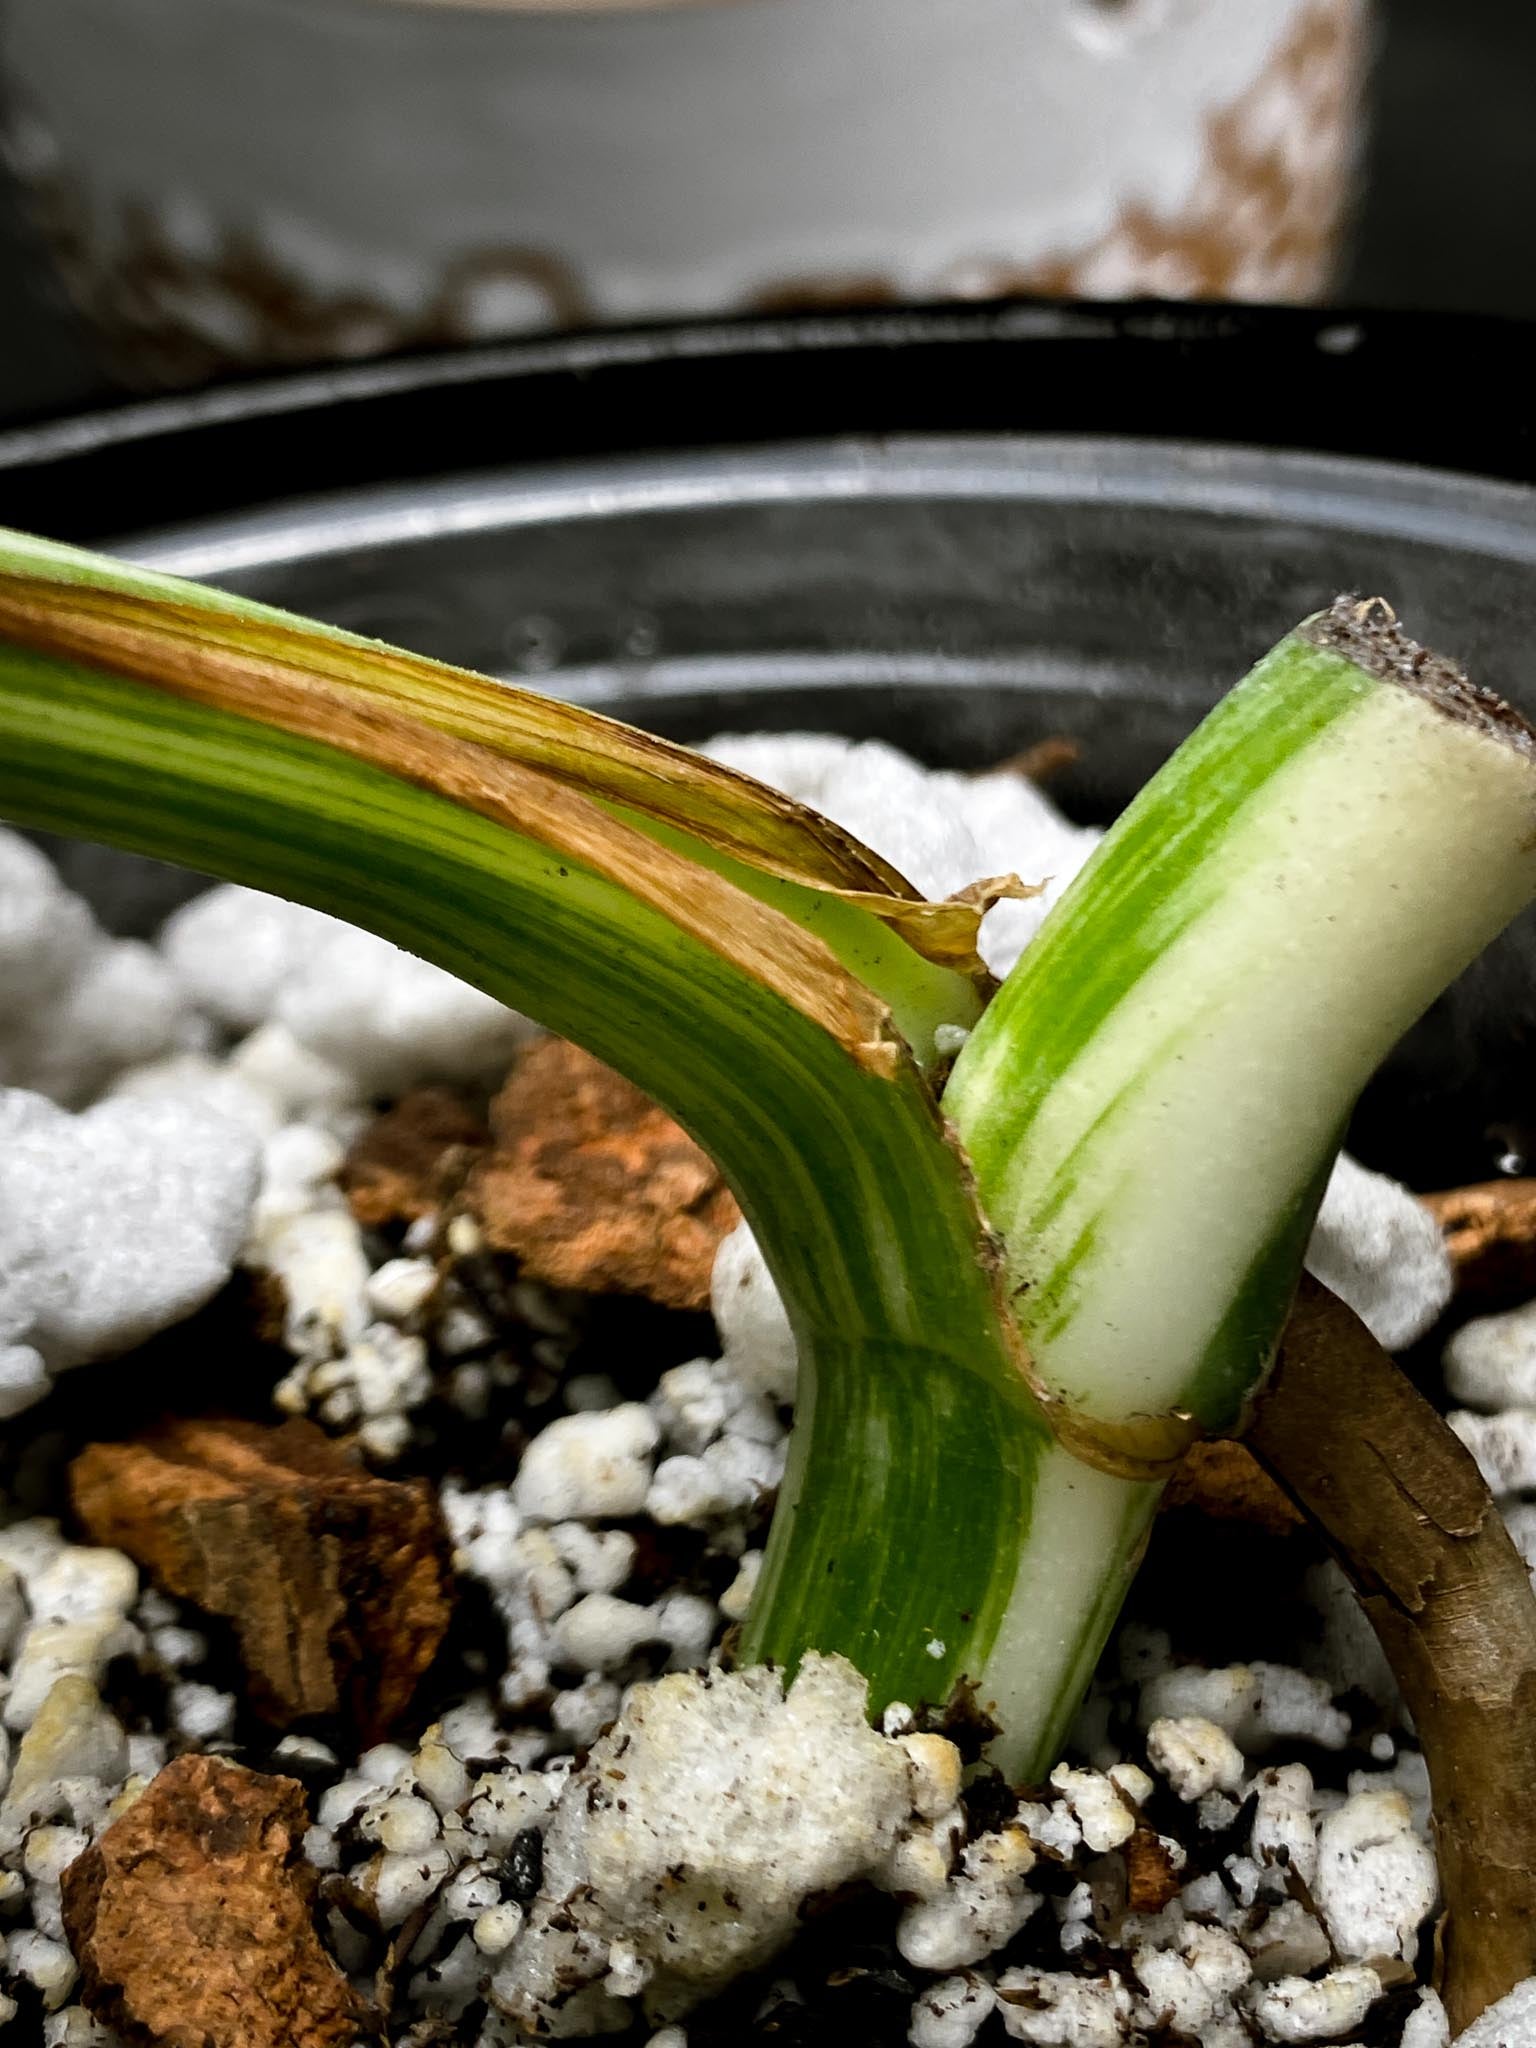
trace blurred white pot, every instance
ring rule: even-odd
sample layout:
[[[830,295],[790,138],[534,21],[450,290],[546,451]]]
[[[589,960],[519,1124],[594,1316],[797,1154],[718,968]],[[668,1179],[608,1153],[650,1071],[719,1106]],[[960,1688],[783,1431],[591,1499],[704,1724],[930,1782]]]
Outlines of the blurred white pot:
[[[987,295],[1001,291],[1305,300],[1324,291],[1349,187],[1367,0],[693,0],[693,4],[545,0],[8,0],[1,33],[9,157],[31,191],[70,290],[125,367],[144,381],[178,381],[221,369],[601,322],[757,308]]]

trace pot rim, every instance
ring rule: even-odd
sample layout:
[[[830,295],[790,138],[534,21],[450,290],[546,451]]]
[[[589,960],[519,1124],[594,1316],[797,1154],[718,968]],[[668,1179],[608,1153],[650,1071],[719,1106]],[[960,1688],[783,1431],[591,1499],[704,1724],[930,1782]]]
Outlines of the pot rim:
[[[491,347],[390,357],[122,404],[0,431],[0,520],[82,542],[202,521],[283,500],[554,463],[694,450],[794,445],[837,436],[1085,435],[1351,456],[1516,481],[1536,479],[1536,403],[1529,384],[1530,328],[1515,320],[1460,315],[1171,305],[1056,305],[1016,302],[700,322],[575,333]]]
[[[172,573],[207,578],[450,536],[671,511],[795,502],[1035,500],[1299,523],[1385,538],[1416,540],[1536,567],[1536,488],[1402,463],[1247,446],[1111,436],[1018,433],[973,437],[919,435],[813,441],[765,449],[744,447],[454,474],[411,484],[284,499],[253,511],[135,534],[129,543],[134,560]]]

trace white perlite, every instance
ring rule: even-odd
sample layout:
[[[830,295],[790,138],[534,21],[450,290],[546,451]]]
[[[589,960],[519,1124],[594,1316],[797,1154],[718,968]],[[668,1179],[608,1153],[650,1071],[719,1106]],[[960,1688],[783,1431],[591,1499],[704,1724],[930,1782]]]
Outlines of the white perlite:
[[[1223,1929],[1185,1922],[1174,1946],[1161,1948],[1150,1942],[1136,1946],[1132,1958],[1135,1976],[1143,1991],[1135,2014],[1139,2024],[1151,2030],[1195,2036],[1232,2013],[1232,2001],[1249,1983],[1252,1966],[1241,1944]]]
[[[1221,1728],[1248,1755],[1261,1754],[1278,1741],[1302,1739],[1334,1751],[1342,1747],[1349,1735],[1349,1717],[1334,1705],[1325,1682],[1286,1665],[1256,1659],[1252,1664],[1213,1668],[1176,1667],[1153,1671],[1140,1691],[1139,1716],[1143,1728],[1162,1718],[1197,1718]]]
[[[86,903],[65,887],[46,858],[19,834],[0,828],[0,1042],[0,1085],[33,1089],[71,1107],[89,1101],[123,1066],[149,1059],[195,1038],[197,1030],[176,977],[148,946],[103,935]]]
[[[1036,1864],[1033,1843],[1023,1827],[1014,1826],[981,1837],[962,1852],[959,1869],[937,1896],[924,1899],[906,1909],[897,1927],[897,1948],[907,1961],[925,1970],[950,1971],[979,1962],[1008,1943],[1042,1903],[1025,1882]],[[902,1874],[899,1864],[895,1875],[899,1885]]]
[[[1328,1184],[1307,1254],[1307,1268],[1355,1310],[1385,1349],[1399,1350],[1426,1334],[1450,1299],[1453,1286],[1452,1265],[1437,1223],[1424,1206],[1398,1184],[1341,1154]]]
[[[333,1129],[302,1121],[286,1124],[267,1139],[262,1153],[262,1184],[241,1263],[279,1281],[284,1305],[284,1341],[297,1362],[274,1391],[276,1404],[294,1415],[312,1410],[333,1429],[355,1426],[365,1451],[383,1463],[397,1456],[410,1438],[409,1416],[433,1391],[427,1340],[418,1326],[438,1287],[436,1269],[423,1259],[395,1258],[373,1271],[361,1231],[335,1181],[345,1153]]]
[[[1253,1858],[1268,1874],[1267,1888],[1284,1897],[1291,1875],[1310,1888],[1315,1883],[1318,1865],[1318,1842],[1312,1814],[1314,1790],[1310,1772],[1302,1764],[1290,1764],[1260,1772],[1254,1783],[1256,1805],[1250,1845]]]
[[[1474,1409],[1491,1411],[1536,1405],[1536,1302],[1529,1302],[1507,1312],[1471,1319],[1449,1339],[1442,1359],[1447,1388],[1454,1398]]]
[[[774,1402],[791,1402],[796,1386],[796,1348],[785,1310],[750,1228],[743,1222],[720,1243],[712,1271],[711,1306],[725,1356],[741,1380]]]
[[[85,1779],[109,1788],[121,1784],[129,1770],[129,1744],[120,1724],[103,1704],[90,1680],[76,1673],[57,1677],[18,1746],[4,1802],[0,1804],[0,1851],[9,1847],[26,1833],[71,1807],[73,1782]]]
[[[1131,2031],[1133,1996],[1117,1971],[1095,1978],[1031,1968],[1005,1970],[996,1983],[1000,2011],[1009,2036],[1039,2048],[1120,2048]]]
[[[1342,2040],[1360,2024],[1383,1989],[1375,1970],[1364,1966],[1340,1968],[1315,1981],[1294,1977],[1283,1978],[1259,1990],[1250,2007],[1267,2039],[1279,2043]]]
[[[1448,2048],[1450,2037],[1448,2016],[1439,1994],[1430,1988],[1420,1992],[1418,2003],[1405,2023],[1399,2048]],[[1532,2030],[1532,2039],[1536,2042],[1536,2029]]]
[[[105,2048],[111,2037],[91,2032],[92,2023],[76,2008],[77,2025],[61,2010],[75,1987],[78,1972],[66,1938],[61,1891],[63,1875],[101,1831],[140,1794],[146,1779],[130,1774],[137,1737],[131,1740],[83,1675],[58,1676],[17,1747],[9,1788],[0,1810],[0,1976],[15,1990],[30,1985],[49,2016],[42,2035],[46,2042],[100,2041]],[[0,2022],[16,2016],[17,2002],[0,1988]],[[0,1784],[7,1739],[0,1735]],[[152,1760],[152,1769],[164,1762],[163,1750]]]
[[[721,737],[704,750],[815,807],[887,858],[927,895],[941,898],[981,878],[1016,871],[1024,881],[1046,884],[1039,899],[999,904],[984,922],[981,951],[995,974],[1005,974],[1095,846],[1100,833],[1070,824],[1028,778],[1006,771],[974,776],[925,769],[886,743],[804,734]]]
[[[1454,1410],[1446,1420],[1471,1453],[1489,1489],[1497,1496],[1536,1490],[1536,1407],[1513,1407],[1491,1416]]]
[[[1244,1773],[1244,1757],[1229,1735],[1213,1721],[1191,1716],[1159,1718],[1152,1723],[1147,1735],[1148,1755],[1155,1768],[1166,1778],[1181,1801],[1197,1801],[1214,1790],[1236,1791]]]
[[[371,1270],[358,1224],[333,1181],[345,1154],[330,1132],[297,1122],[277,1131],[263,1147],[261,1188],[242,1262],[270,1274],[280,1283],[284,1305],[284,1343],[303,1367],[312,1368],[339,1357],[362,1336],[370,1321],[367,1289]]]
[[[496,1997],[518,2021],[565,2031],[569,2013],[562,1990],[605,1974],[611,1943],[621,1940],[642,1965],[658,2010],[682,2011],[701,1992],[770,1957],[793,1931],[804,1899],[880,1870],[914,1812],[914,1797],[932,1789],[933,1758],[915,1759],[866,1724],[864,1683],[843,1659],[811,1656],[786,1694],[777,1675],[760,1668],[733,1674],[672,1676],[632,1688],[621,1716],[570,1780],[545,1839],[543,1887],[493,1981]],[[602,2014],[587,2001],[580,2007],[584,2025]]]
[[[1333,1954],[1326,1932],[1299,1899],[1286,1898],[1267,1911],[1244,1937],[1256,1981],[1273,1982],[1287,1976],[1310,1976],[1328,1964]]]
[[[384,941],[303,906],[247,889],[224,886],[199,897],[169,918],[160,938],[166,959],[203,1007],[227,1026],[244,1031],[270,1019],[288,1028],[298,1042],[346,1073],[361,1096],[392,1093],[424,1080],[497,1079],[531,1031],[525,1020],[456,978]]]
[[[1501,1511],[1510,1535],[1528,1568],[1536,1569],[1536,1502],[1522,1501],[1508,1501],[1501,1504]]]
[[[1060,1794],[1079,1825],[1085,1845],[1094,1852],[1104,1852],[1121,1846],[1136,1829],[1135,1807],[1127,1803],[1120,1786],[1098,1771],[1075,1769],[1063,1763],[1051,1770],[1050,1783]]]
[[[221,1058],[205,1052],[178,1052],[126,1069],[114,1080],[110,1093],[171,1097],[205,1105],[250,1128],[253,1135],[266,1140],[290,1122],[312,1122],[349,1136],[367,1117],[349,1076],[301,1045],[283,1025],[269,1024],[260,1026]]]
[[[512,1501],[527,1520],[549,1522],[588,1517],[621,1517],[636,1514],[644,1507],[651,1480],[651,1460],[660,1432],[649,1410],[636,1402],[606,1410],[561,1417],[547,1426],[528,1447],[512,1485]]]
[[[203,1304],[228,1278],[248,1221],[256,1186],[256,1147],[248,1131],[209,1110],[169,1100],[109,1099],[76,1116],[27,1090],[0,1089],[0,1420],[45,1392],[49,1377],[68,1367],[130,1349]]]
[[[1322,1821],[1318,1838],[1318,1864],[1313,1893],[1336,1948],[1343,1959],[1405,1958],[1413,1953],[1420,1928],[1437,1898],[1437,1876],[1432,1851],[1415,1829],[1411,1804],[1399,1790],[1360,1790]]]
[[[908,2036],[912,2048],[967,2048],[997,2004],[993,1986],[973,1972],[946,1978],[921,1995],[914,2005]]]
[[[1329,1559],[1307,1571],[1301,1583],[1306,1600],[1322,1622],[1321,1640],[1312,1653],[1313,1669],[1334,1695],[1360,1691],[1393,1719],[1399,1718],[1403,1708],[1397,1683],[1375,1633],[1352,1586],[1336,1562]]]
[[[1456,2038],[1456,2048],[1536,2048],[1536,1976],[1525,1980],[1485,2012]]]
[[[788,1433],[778,1411],[762,1393],[754,1362],[741,1347],[739,1328],[736,1348],[719,1360],[698,1359],[664,1373],[649,1404],[664,1440],[680,1454],[660,1459],[646,1497],[646,1514],[664,1526],[694,1526],[718,1531],[725,1520],[750,1517],[781,1481]],[[792,1372],[793,1347],[785,1355]],[[768,1297],[778,1315],[777,1296]],[[721,1263],[716,1260],[717,1292]],[[728,1238],[721,1257],[734,1241]],[[747,1239],[754,1261],[757,1252]]]
[[[0,1571],[7,1574],[7,1586],[13,1595],[12,1573],[24,1597],[26,1618],[15,1635],[2,1718],[6,1728],[19,1733],[30,1729],[61,1678],[77,1676],[96,1686],[112,1658],[142,1648],[141,1633],[128,1617],[138,1591],[138,1574],[130,1559],[111,1549],[66,1545],[53,1521],[32,1520],[0,1528]]]

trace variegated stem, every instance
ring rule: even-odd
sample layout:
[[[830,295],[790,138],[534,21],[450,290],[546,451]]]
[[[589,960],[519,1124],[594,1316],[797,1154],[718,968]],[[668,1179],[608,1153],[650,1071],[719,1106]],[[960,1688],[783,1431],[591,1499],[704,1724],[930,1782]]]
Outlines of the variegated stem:
[[[589,1045],[670,1106],[719,1159],[763,1241],[801,1345],[801,1411],[745,1651],[792,1662],[807,1649],[843,1650],[871,1677],[873,1700],[944,1698],[958,1677],[978,1678],[1006,1725],[999,1759],[1028,1775],[1048,1762],[1117,1608],[1157,1494],[1151,1474],[1187,1412],[1203,1427],[1230,1423],[1267,1363],[1331,1151],[1354,1092],[1394,1036],[1536,887],[1529,733],[1370,613],[1334,612],[1280,646],[1126,815],[974,1032],[945,1099],[1007,1248],[1007,1280],[1040,1382],[1033,1393],[968,1181],[919,1070],[949,1024],[975,1015],[974,905],[933,906],[825,821],[644,736],[342,634],[76,553],[0,536],[0,810],[297,895],[392,937]]]
[[[108,841],[299,898],[388,936],[588,1046],[669,1107],[716,1157],[750,1218],[787,1302],[801,1352],[802,1396],[795,1460],[750,1623],[762,1653],[791,1662],[809,1647],[845,1652],[868,1676],[873,1699],[941,1697],[985,1660],[1012,1587],[1011,1547],[996,1537],[1027,1522],[1030,1477],[1046,1433],[1030,1399],[965,1168],[897,1023],[933,1047],[940,1024],[974,1017],[980,993],[968,969],[974,905],[930,906],[854,841],[757,785],[608,722],[322,628],[71,551],[0,535],[0,817]]]
[[[967,1042],[945,1094],[991,1221],[1002,1232],[1014,1309],[1060,1439],[1040,1468],[1014,1594],[984,1676],[1005,1711],[1007,1760],[1028,1775],[1052,1754],[1108,1630],[1156,1500],[1155,1464],[1188,1431],[1231,1429],[1272,1359],[1325,1180],[1356,1094],[1401,1033],[1536,892],[1536,742],[1521,718],[1405,638],[1384,606],[1342,600],[1279,645],[1215,711],[1122,817],[1050,918]]]

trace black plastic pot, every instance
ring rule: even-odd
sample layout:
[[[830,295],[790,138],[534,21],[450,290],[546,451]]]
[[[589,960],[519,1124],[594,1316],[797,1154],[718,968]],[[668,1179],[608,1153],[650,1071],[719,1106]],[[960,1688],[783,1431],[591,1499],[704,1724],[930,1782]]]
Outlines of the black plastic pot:
[[[1054,792],[1076,816],[1109,817],[1248,662],[1298,618],[1346,587],[1389,595],[1412,628],[1536,711],[1536,494],[1521,480],[1536,469],[1525,330],[1504,324],[1259,312],[1010,308],[824,318],[599,336],[370,366],[225,389],[0,436],[0,521],[107,545],[416,647],[588,700],[685,738],[723,728],[800,726],[886,736],[933,762],[979,765],[1060,733],[1082,748]],[[1414,1035],[1364,1105],[1354,1139],[1367,1158],[1426,1185],[1482,1176],[1536,1148],[1536,1093],[1525,1043],[1536,1022],[1536,924],[1511,936]],[[188,883],[146,864],[74,848],[65,863],[122,929],[146,929]]]

